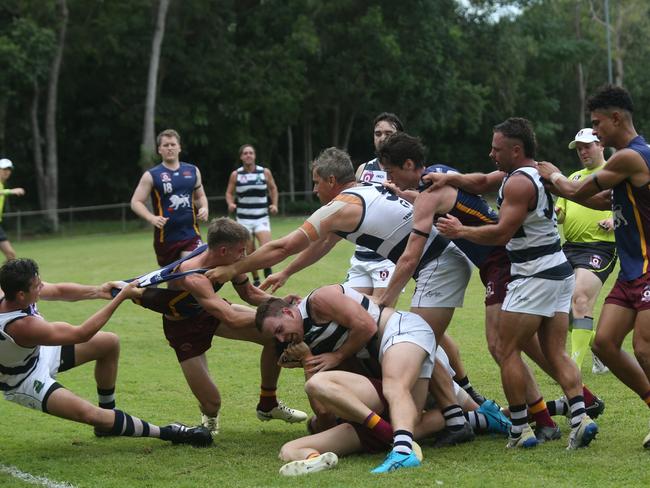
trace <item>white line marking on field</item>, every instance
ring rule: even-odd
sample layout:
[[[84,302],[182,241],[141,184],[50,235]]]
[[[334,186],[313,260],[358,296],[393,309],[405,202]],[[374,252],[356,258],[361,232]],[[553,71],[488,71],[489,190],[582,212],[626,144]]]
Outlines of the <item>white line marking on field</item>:
[[[48,488],[75,488],[74,486],[66,482],[57,482],[41,476],[37,476],[24,472],[13,466],[8,466],[0,463],[0,471],[8,474],[23,481],[28,483],[42,485]]]

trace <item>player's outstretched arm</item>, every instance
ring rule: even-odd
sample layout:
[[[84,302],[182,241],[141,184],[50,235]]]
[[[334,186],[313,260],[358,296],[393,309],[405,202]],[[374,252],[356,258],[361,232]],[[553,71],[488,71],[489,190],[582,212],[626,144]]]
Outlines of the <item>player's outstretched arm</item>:
[[[75,301],[94,299],[112,299],[111,288],[113,288],[114,282],[108,282],[98,286],[92,285],[84,285],[70,282],[54,283],[43,282],[43,287],[40,293],[40,298],[44,300]]]
[[[235,276],[256,270],[271,267],[282,261],[287,257],[297,253],[308,247],[309,243],[309,239],[304,232],[299,229],[292,232],[283,238],[271,241],[259,248],[249,256],[231,265],[216,267],[206,272],[206,276],[210,281],[222,283],[232,280]]]
[[[464,174],[452,172],[444,173],[431,172],[421,178],[426,183],[431,181],[431,185],[425,191],[433,191],[448,185],[461,189],[470,193],[479,194],[497,192],[506,174],[500,171],[495,171],[491,173],[476,173]]]
[[[48,322],[41,318],[32,316],[21,319],[18,327],[10,326],[9,333],[20,346],[31,347],[38,345],[69,345],[82,343],[91,339],[107,322],[122,302],[133,297],[137,286],[136,280],[122,289],[115,298],[77,327],[64,322]]]
[[[450,215],[439,218],[436,224],[436,228],[442,235],[451,239],[463,238],[479,244],[490,245],[504,245],[509,241],[525,220],[530,202],[535,197],[536,191],[532,183],[526,176],[515,174],[508,181],[504,189],[504,200],[499,213],[499,219],[496,224],[473,227],[462,225],[458,219]]]
[[[313,242],[304,250],[284,269],[266,278],[260,287],[263,291],[270,287],[271,294],[283,286],[292,275],[313,264],[329,253],[329,252],[342,238],[333,233],[329,233],[317,241]]]

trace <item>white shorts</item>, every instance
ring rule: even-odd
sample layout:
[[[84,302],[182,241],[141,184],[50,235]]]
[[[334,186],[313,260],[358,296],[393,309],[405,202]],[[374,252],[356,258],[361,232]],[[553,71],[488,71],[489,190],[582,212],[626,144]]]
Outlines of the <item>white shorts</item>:
[[[8,400],[36,410],[45,411],[43,401],[53,385],[56,383],[55,377],[58,371],[61,360],[61,346],[40,346],[39,360],[36,368],[22,383],[18,388],[4,392],[4,397]]]
[[[412,343],[422,348],[427,354],[422,364],[419,376],[419,378],[430,378],[434,367],[434,359],[436,348],[436,342],[435,337],[431,328],[419,315],[413,313],[407,312],[396,311],[389,319],[385,326],[381,341],[379,353],[379,361],[381,362],[384,354],[391,346],[403,342],[407,342]]]
[[[502,310],[510,312],[523,313],[548,317],[553,317],[556,312],[569,313],[573,293],[575,285],[575,276],[571,275],[563,280],[552,280],[534,277],[519,278],[512,281],[508,284],[506,296],[502,306]]]
[[[249,232],[253,235],[259,232],[270,232],[271,230],[269,217],[268,216],[257,219],[241,219],[237,218],[236,221],[240,224],[247,228]]]
[[[419,273],[416,282],[416,286],[411,303],[411,307],[424,308],[451,308],[462,307],[466,288],[471,277],[472,265],[465,255],[451,242],[443,253],[437,258],[428,263]]]
[[[391,261],[387,259],[379,261],[366,261],[360,260],[353,255],[350,260],[350,267],[345,282],[348,285],[353,288],[386,288],[393,274],[396,265]]]

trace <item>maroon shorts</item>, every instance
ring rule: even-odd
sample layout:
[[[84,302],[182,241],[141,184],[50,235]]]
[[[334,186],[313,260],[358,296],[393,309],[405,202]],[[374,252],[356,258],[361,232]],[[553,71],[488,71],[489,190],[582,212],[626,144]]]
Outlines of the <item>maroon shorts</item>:
[[[172,320],[163,315],[163,329],[166,337],[170,345],[175,351],[179,362],[201,355],[211,347],[211,343],[215,332],[219,325],[219,320],[205,311],[196,316],[177,320]]]
[[[180,258],[182,252],[189,252],[193,251],[203,243],[200,234],[190,239],[180,241],[168,242],[159,242],[154,239],[154,248],[156,255],[158,264],[162,267],[172,263]]]
[[[489,255],[481,267],[479,272],[481,280],[484,285],[486,290],[485,299],[485,307],[503,303],[507,292],[507,286],[511,278],[510,269],[511,263],[504,247],[498,247]]]
[[[641,311],[650,309],[650,272],[632,280],[628,281],[616,280],[613,288],[605,299],[605,303],[611,303],[626,308],[633,309],[637,311]]]
[[[349,422],[355,430],[359,438],[363,452],[372,453],[376,453],[385,452],[391,448],[391,442],[387,443],[377,438],[371,429],[362,424],[354,422]],[[382,384],[381,380],[369,378],[369,379],[376,390],[384,407],[384,410],[381,415],[384,420],[389,421],[390,416],[389,415],[388,403],[383,395]]]

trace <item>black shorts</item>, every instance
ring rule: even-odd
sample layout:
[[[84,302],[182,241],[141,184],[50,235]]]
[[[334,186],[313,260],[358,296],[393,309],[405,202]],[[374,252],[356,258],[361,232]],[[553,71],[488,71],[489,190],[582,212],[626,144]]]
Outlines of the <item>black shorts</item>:
[[[0,224],[0,242],[9,240],[8,239],[8,238],[5,231],[4,230]]]
[[[617,260],[616,248],[615,243],[603,242],[581,243],[566,242],[563,246],[563,250],[569,262],[574,269],[579,268],[587,269],[593,273],[604,283],[615,268]]]

